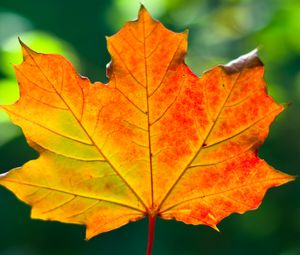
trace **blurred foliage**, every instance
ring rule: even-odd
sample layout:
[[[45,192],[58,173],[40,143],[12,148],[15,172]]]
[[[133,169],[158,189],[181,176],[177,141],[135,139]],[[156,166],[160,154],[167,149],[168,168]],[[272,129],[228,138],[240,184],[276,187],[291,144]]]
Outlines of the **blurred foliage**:
[[[155,18],[159,19],[169,28],[179,31],[189,28],[189,50],[186,61],[198,76],[205,70],[215,65],[226,62],[257,47],[266,66],[266,78],[270,94],[279,101],[292,104],[276,121],[272,127],[270,136],[260,150],[260,155],[276,168],[281,169],[290,174],[299,175],[300,163],[298,156],[300,152],[300,39],[300,0],[294,0],[155,0],[142,1]],[[78,71],[92,80],[106,81],[105,66],[110,58],[106,49],[105,35],[114,34],[126,20],[135,18],[139,7],[139,0],[100,0],[72,1],[50,0],[41,1],[33,0],[0,0],[0,104],[9,104],[17,100],[19,93],[12,66],[21,62],[21,53],[17,38],[18,36],[31,47],[37,51],[62,54],[73,62]],[[253,254],[300,255],[300,190],[299,179],[292,183],[269,191],[260,208],[242,216],[235,214],[219,223],[221,234],[205,226],[189,226],[173,221],[158,221],[157,225],[154,251],[154,255],[194,255],[199,254],[248,255]],[[147,221],[143,220],[99,236],[88,242],[84,241],[84,227],[58,223],[29,220],[30,210],[28,206],[21,203],[9,192],[0,187],[0,255],[46,255],[125,254],[136,255],[143,254],[146,246]],[[25,162],[36,157],[36,153],[28,147],[19,128],[12,125],[2,111],[0,117],[0,173],[21,165]]]

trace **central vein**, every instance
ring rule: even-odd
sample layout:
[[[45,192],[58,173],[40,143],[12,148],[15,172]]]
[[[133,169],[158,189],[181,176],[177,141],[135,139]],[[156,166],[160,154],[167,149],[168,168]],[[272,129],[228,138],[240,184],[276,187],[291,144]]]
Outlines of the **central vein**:
[[[150,174],[150,178],[151,188],[150,186],[151,192],[151,208],[150,206],[149,211],[150,215],[154,207],[154,199],[153,182],[153,178],[152,167],[153,169],[152,158],[151,139],[151,135],[150,118],[149,99],[148,80],[147,60],[146,55],[146,45],[145,26],[145,20],[143,17],[143,29],[144,49],[144,58],[145,74],[146,92],[147,112],[147,116],[148,134],[148,138],[149,156]]]

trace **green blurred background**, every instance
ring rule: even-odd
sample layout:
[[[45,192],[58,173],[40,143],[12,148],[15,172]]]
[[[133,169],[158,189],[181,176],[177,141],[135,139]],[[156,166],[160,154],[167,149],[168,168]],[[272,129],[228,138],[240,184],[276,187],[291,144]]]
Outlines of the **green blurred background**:
[[[198,76],[205,70],[219,63],[225,63],[251,50],[256,47],[260,47],[260,55],[266,65],[266,72],[265,76],[269,86],[269,93],[280,102],[293,103],[272,125],[270,136],[260,150],[260,155],[273,166],[295,176],[300,174],[300,17],[300,0],[230,0],[226,1],[216,0],[145,0],[144,3],[154,17],[161,20],[167,27],[179,31],[189,28],[189,50],[187,62]],[[0,104],[11,104],[18,98],[18,90],[12,66],[21,62],[21,52],[17,39],[18,35],[31,47],[37,51],[63,54],[74,63],[80,74],[87,76],[93,81],[106,81],[105,66],[110,59],[106,47],[105,35],[110,35],[116,32],[126,20],[136,18],[139,5],[139,0],[92,1],[66,0],[0,0]],[[221,234],[205,226],[190,226],[179,222],[158,220],[153,255],[243,254],[300,255],[300,180],[269,191],[259,209],[242,215],[233,214],[219,224]],[[143,220],[99,236],[89,241],[84,241],[84,227],[53,222],[30,220],[29,216],[30,210],[28,206],[20,202],[8,191],[0,186],[0,255],[105,255],[118,254],[139,255],[145,253],[147,233],[147,221]],[[36,157],[36,153],[28,147],[19,128],[12,125],[5,114],[0,112],[0,173],[21,165],[25,162]]]

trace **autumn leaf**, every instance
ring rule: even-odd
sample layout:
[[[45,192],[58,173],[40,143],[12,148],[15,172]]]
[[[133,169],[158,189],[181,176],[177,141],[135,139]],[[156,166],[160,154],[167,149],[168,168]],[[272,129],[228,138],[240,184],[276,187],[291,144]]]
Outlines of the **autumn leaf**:
[[[137,20],[129,22],[116,34],[106,39],[112,60],[107,69],[109,84],[97,82],[93,84],[86,78],[79,76],[67,60],[58,55],[36,53],[21,42],[24,59],[22,64],[14,66],[20,89],[20,99],[13,105],[1,106],[10,116],[12,121],[21,127],[29,144],[40,153],[38,158],[1,176],[0,184],[15,193],[18,198],[32,206],[31,218],[87,225],[86,239],[147,216],[150,220],[150,233],[153,229],[155,218],[172,219],[195,225],[202,224],[215,228],[222,219],[235,212],[240,213],[258,208],[268,188],[289,182],[295,178],[272,168],[257,155],[257,150],[268,134],[270,125],[274,119],[284,108],[268,95],[263,77],[264,68],[255,50],[225,65],[219,65],[208,71],[199,79],[184,62],[187,46],[187,33],[176,33],[167,29],[159,22],[153,19],[142,5]]]

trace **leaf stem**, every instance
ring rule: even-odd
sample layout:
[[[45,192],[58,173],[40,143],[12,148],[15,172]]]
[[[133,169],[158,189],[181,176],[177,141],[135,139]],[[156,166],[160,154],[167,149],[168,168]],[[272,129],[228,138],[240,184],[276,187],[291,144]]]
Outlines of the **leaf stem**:
[[[152,251],[153,244],[154,238],[154,232],[156,217],[156,215],[151,215],[149,214],[148,218],[149,222],[148,227],[148,245],[146,255],[151,255]]]

